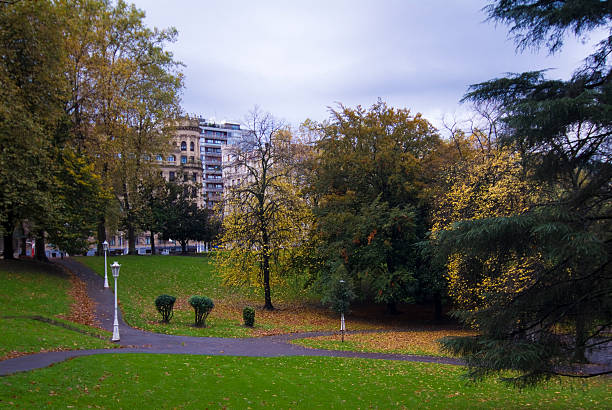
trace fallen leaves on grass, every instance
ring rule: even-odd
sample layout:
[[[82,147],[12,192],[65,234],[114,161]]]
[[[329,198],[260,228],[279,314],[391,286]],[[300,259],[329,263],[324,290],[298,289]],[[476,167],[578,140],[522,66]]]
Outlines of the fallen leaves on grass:
[[[341,335],[324,336],[312,338],[302,339],[305,342],[295,341],[295,342],[311,348],[334,349],[369,352],[397,353],[441,356],[443,354],[437,342],[440,338],[448,336],[463,336],[474,335],[474,332],[452,328],[427,327],[408,331],[395,331],[376,333],[362,333],[345,335],[346,344],[341,344]]]

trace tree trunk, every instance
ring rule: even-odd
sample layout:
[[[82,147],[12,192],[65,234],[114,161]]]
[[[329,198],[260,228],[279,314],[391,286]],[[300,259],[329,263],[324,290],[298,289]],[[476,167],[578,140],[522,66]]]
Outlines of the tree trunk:
[[[136,255],[138,254],[136,250],[136,239],[135,230],[132,222],[130,219],[128,227],[128,254],[131,255]]]
[[[182,250],[182,254],[187,254],[187,241],[180,241]]]
[[[10,260],[14,259],[13,237],[13,232],[7,230],[3,236],[4,242],[4,248],[3,253],[5,261],[10,259]]]
[[[9,211],[7,215],[7,219],[3,225],[4,229],[3,242],[4,240],[3,256],[5,260],[11,260],[15,259],[14,256],[13,235],[15,228],[16,223],[13,218],[13,213]]]
[[[262,269],[264,286],[265,301],[264,310],[274,310],[271,300],[270,277],[270,260],[268,240],[267,232],[264,230],[264,237]]]
[[[433,296],[434,298],[434,321],[439,322],[443,320],[442,309],[442,300],[441,296],[439,292],[435,292]]]
[[[586,322],[584,317],[579,311],[575,320],[575,344],[573,360],[578,363],[587,363],[585,352],[586,336]]]
[[[39,230],[35,239],[35,259],[39,261],[48,262],[49,262],[45,252],[45,232],[41,230]]]
[[[123,185],[123,201],[125,216],[125,222],[127,229],[128,251],[128,255],[136,255],[135,238],[134,217],[129,198],[127,184],[124,180]]]
[[[21,239],[20,244],[19,256],[26,256],[26,239],[25,234]]]
[[[151,255],[155,255],[156,254],[155,241],[155,234],[151,232],[150,239]]]
[[[388,302],[386,306],[386,314],[391,315],[398,315],[400,312],[398,310],[395,302]]]
[[[98,220],[97,233],[98,241],[97,246],[97,250],[96,254],[99,256],[104,256],[104,251],[103,242],[107,240],[106,234],[105,223],[105,217],[102,215],[99,221]]]

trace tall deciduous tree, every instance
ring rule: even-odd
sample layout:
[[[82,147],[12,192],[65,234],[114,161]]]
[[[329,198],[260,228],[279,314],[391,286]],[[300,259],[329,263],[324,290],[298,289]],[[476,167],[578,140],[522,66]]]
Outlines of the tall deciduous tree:
[[[249,274],[254,271],[259,273],[258,281],[264,291],[265,309],[273,310],[271,287],[274,272],[279,278],[287,264],[282,261],[296,248],[300,247],[310,226],[310,212],[294,183],[297,177],[295,164],[300,160],[300,146],[292,143],[290,134],[285,125],[268,114],[255,109],[249,117],[247,126],[249,130],[237,144],[229,148],[230,161],[226,166],[232,171],[239,171],[242,182],[226,188],[221,243],[224,249],[219,255],[218,261],[229,283],[249,282],[253,277]]]
[[[324,245],[321,249],[327,268],[322,271],[323,286],[331,281],[338,264],[342,263],[360,291],[360,298],[387,304],[388,310],[394,312],[396,303],[427,292],[427,284],[419,280],[420,270],[419,255],[414,245],[426,231],[421,202],[424,183],[422,165],[440,143],[436,131],[420,114],[413,116],[408,110],[390,108],[379,100],[368,112],[360,107],[353,109],[342,106],[338,111],[332,111],[331,121],[319,127],[321,137],[318,143],[319,155],[314,167],[312,188],[318,200],[315,210],[318,232]]]
[[[72,92],[65,109],[72,118],[77,147],[88,155],[96,165],[96,171],[102,175],[106,186],[113,186],[117,201],[121,204],[123,226],[127,232],[130,253],[135,253],[136,215],[133,204],[138,201],[138,182],[149,173],[154,165],[150,159],[168,149],[171,133],[164,128],[179,112],[179,93],[182,87],[182,77],[178,70],[179,65],[164,47],[176,39],[176,29],[152,30],[144,25],[144,13],[121,0],[114,4],[101,0],[58,1],[66,17],[67,42],[70,62],[67,72]],[[99,211],[98,239],[101,244],[105,237],[105,208]]]
[[[67,87],[63,74],[65,51],[61,32],[58,28],[60,19],[50,1],[39,0],[30,2],[0,3],[0,103],[0,228],[4,237],[4,258],[13,258],[12,234],[17,223],[27,219],[32,221],[35,216],[39,219],[55,206],[50,190],[54,185],[54,168],[53,159],[56,143],[54,136],[59,136],[59,129],[62,122],[62,104]]]
[[[609,58],[612,47],[612,35],[598,43],[597,48],[569,80],[547,80],[542,72],[528,72],[473,85],[464,100],[493,103],[502,108],[502,120],[506,127],[501,143],[520,148],[526,170],[546,196],[527,210],[513,214],[461,222],[440,234],[440,245],[447,255],[461,254],[461,279],[470,287],[487,275],[490,283],[500,283],[505,278],[514,280],[514,285],[484,294],[482,300],[463,313],[464,320],[477,326],[481,333],[478,337],[449,339],[445,346],[466,359],[474,377],[509,369],[520,373],[515,382],[532,383],[563,371],[561,366],[586,361],[585,351],[610,341],[603,331],[612,324],[612,252],[611,198],[612,75]],[[612,11],[609,1],[588,1],[500,0],[487,7],[490,19],[510,24],[520,48],[546,46],[553,52],[559,52],[567,31],[581,36],[596,28],[611,29]],[[563,329],[571,329],[571,335],[564,334]]]

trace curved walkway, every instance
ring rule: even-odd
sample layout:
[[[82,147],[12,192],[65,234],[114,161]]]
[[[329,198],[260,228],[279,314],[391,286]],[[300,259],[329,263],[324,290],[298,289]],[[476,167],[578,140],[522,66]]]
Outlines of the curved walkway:
[[[120,354],[131,353],[221,355],[270,357],[287,356],[316,356],[381,359],[446,364],[459,365],[464,363],[457,359],[450,358],[396,354],[372,353],[311,349],[289,343],[291,339],[335,334],[335,332],[320,332],[298,333],[257,338],[246,338],[240,339],[230,338],[196,337],[169,335],[148,332],[132,328],[123,321],[119,311],[120,349],[102,349],[50,352],[28,355],[0,362],[0,376],[46,367],[73,357],[101,354]],[[96,304],[95,316],[102,328],[112,332],[114,317],[114,295],[112,290],[103,288],[103,279],[89,268],[73,260],[67,258],[56,262],[72,272],[86,284],[89,296]]]

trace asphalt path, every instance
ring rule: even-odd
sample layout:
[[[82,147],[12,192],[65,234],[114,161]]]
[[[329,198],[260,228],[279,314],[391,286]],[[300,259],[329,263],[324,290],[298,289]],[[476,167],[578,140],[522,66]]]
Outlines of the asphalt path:
[[[148,332],[132,328],[124,322],[119,311],[118,317],[120,338],[119,349],[100,349],[48,352],[28,355],[0,362],[0,376],[42,368],[75,357],[102,354],[127,354],[134,353],[167,354],[220,355],[263,357],[296,356],[310,356],[360,358],[392,360],[459,365],[464,364],[459,359],[396,354],[370,353],[313,349],[291,344],[290,340],[300,338],[334,334],[336,332],[318,332],[300,333],[254,338],[230,338],[196,337],[169,335]],[[104,280],[89,268],[69,258],[55,260],[55,262],[63,266],[85,282],[89,296],[96,303],[95,316],[102,328],[112,332],[114,320],[114,294],[111,288],[103,289]]]

